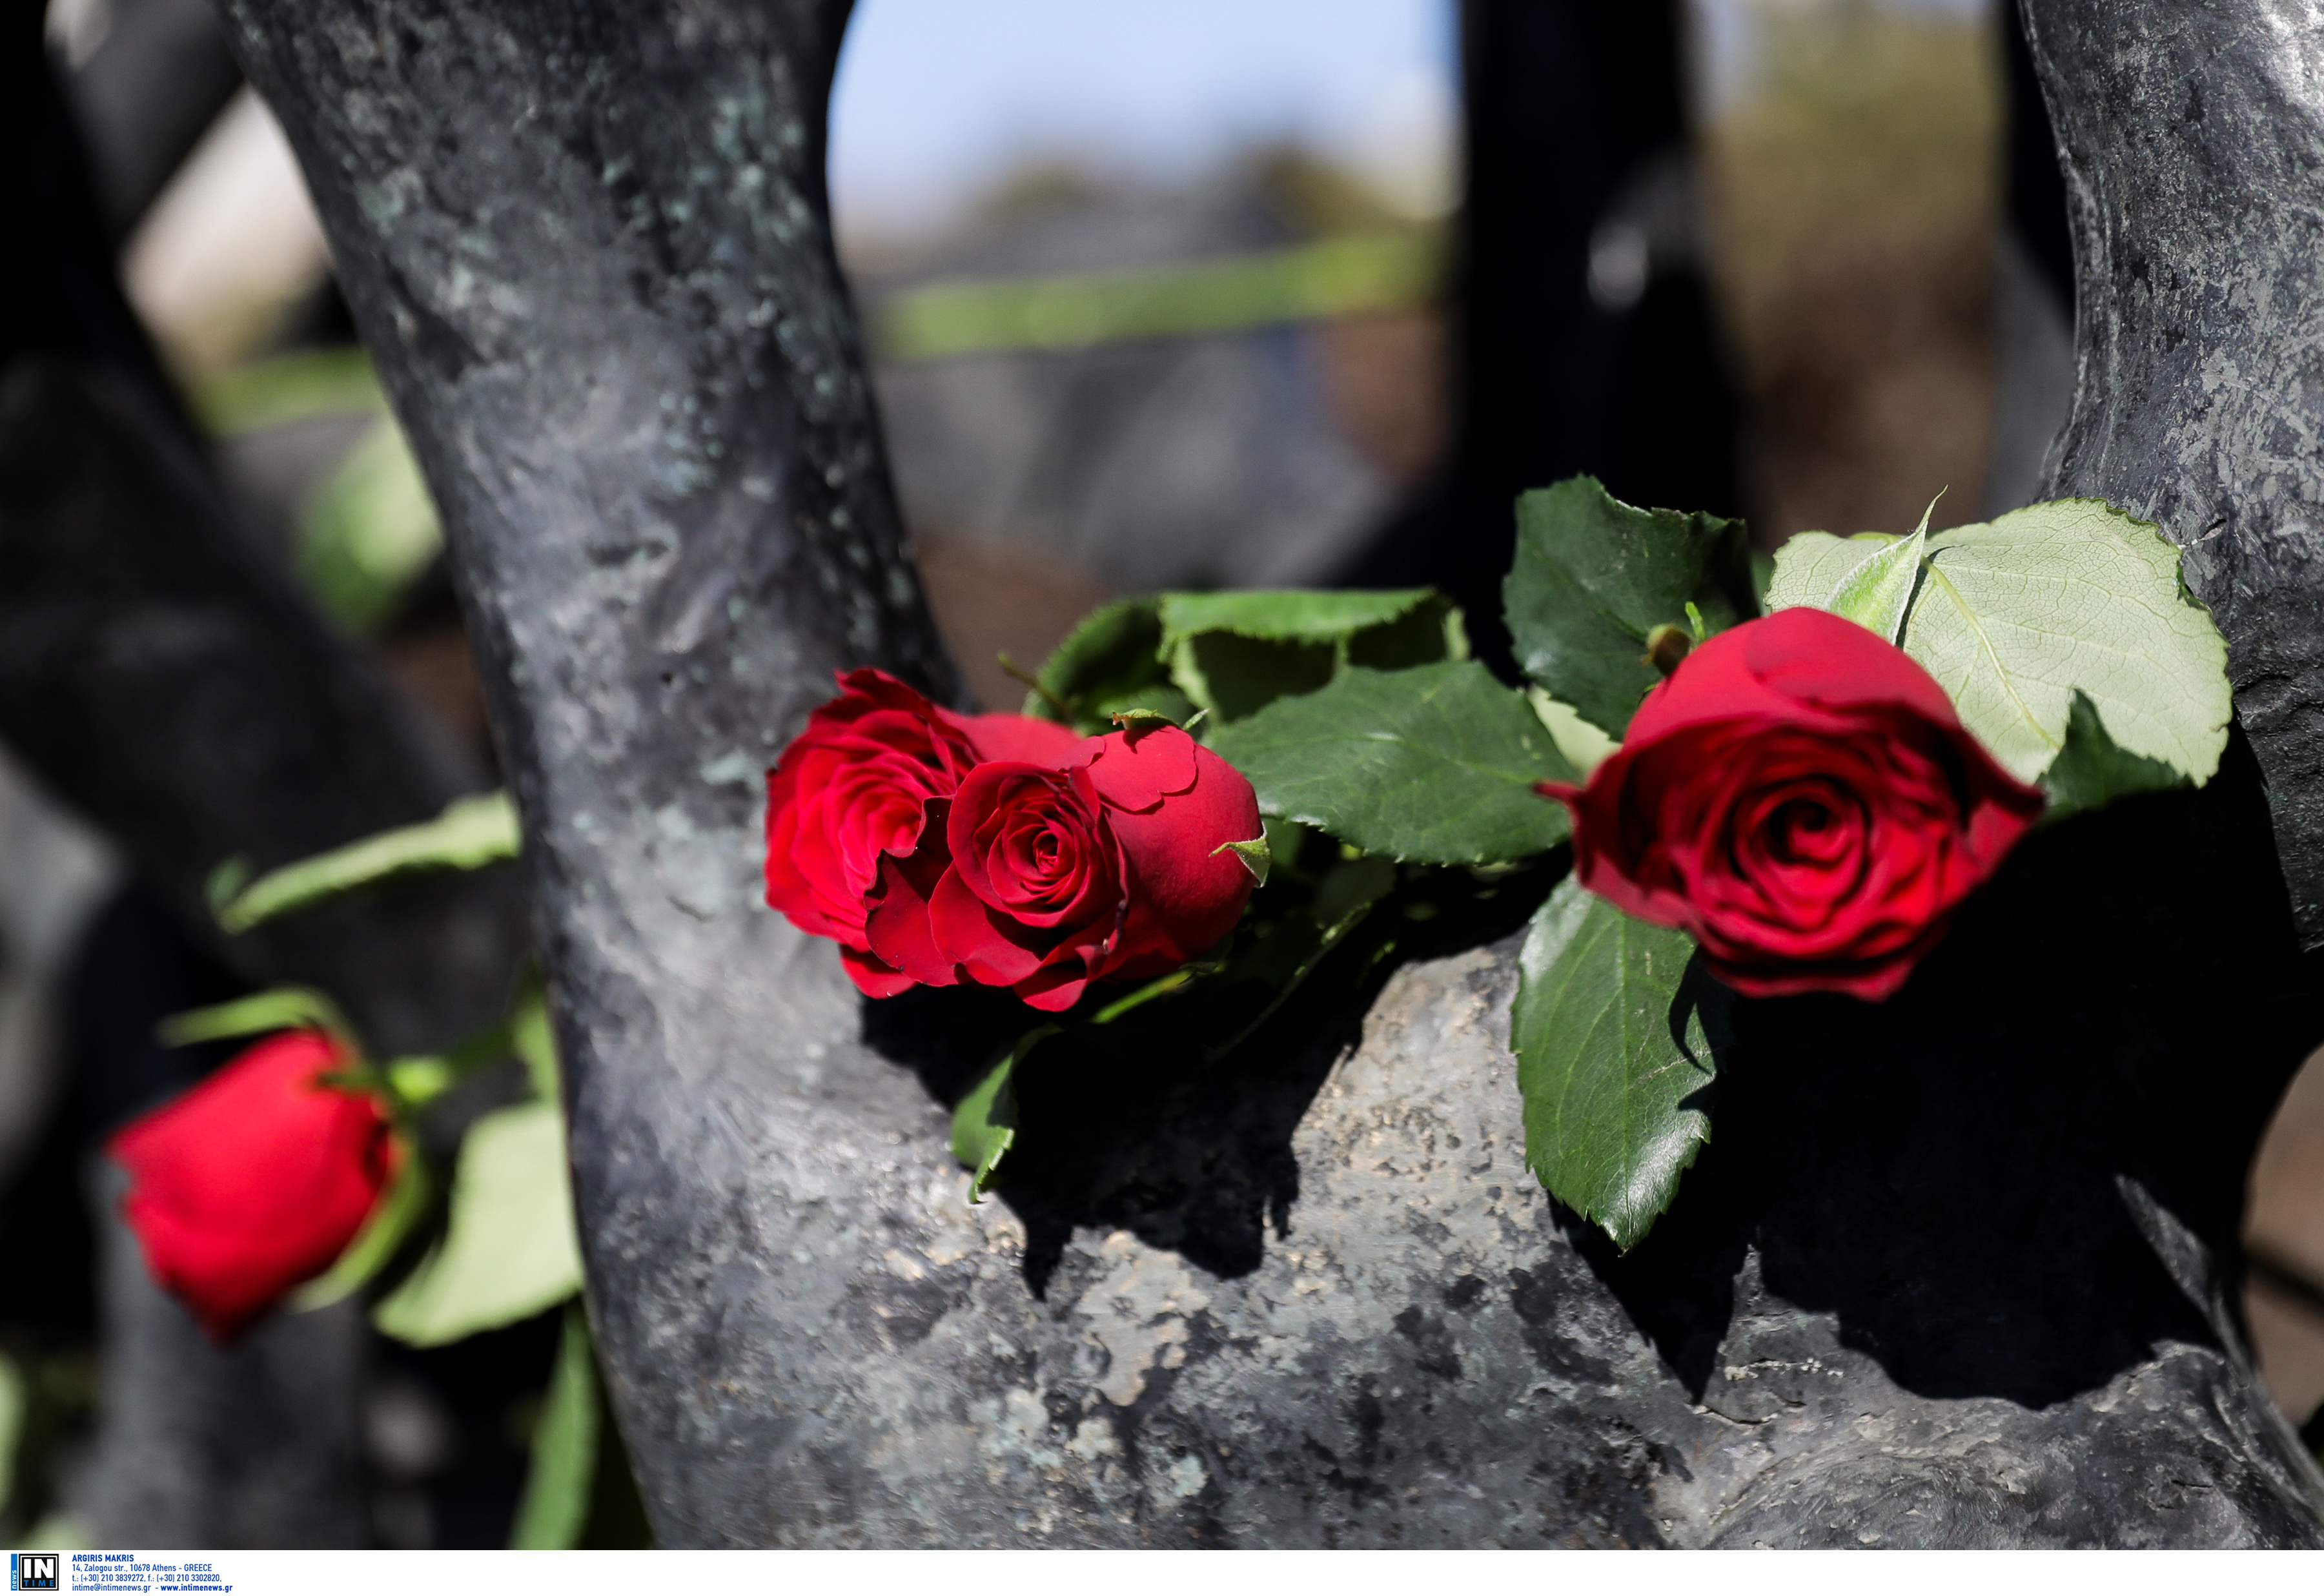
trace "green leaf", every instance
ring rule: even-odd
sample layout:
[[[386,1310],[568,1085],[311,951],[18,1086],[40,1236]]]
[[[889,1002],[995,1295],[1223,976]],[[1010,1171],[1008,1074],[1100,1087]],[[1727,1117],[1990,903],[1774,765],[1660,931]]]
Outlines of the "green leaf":
[[[1280,698],[1312,693],[1331,680],[1340,663],[1333,644],[1259,640],[1224,632],[1212,632],[1178,639],[1169,657],[1172,679],[1193,703],[1227,723],[1244,718]]]
[[[367,352],[355,345],[300,351],[241,365],[204,381],[190,395],[198,420],[213,437],[231,438],[322,415],[386,414],[388,408]]]
[[[462,1142],[453,1181],[448,1232],[398,1288],[378,1305],[374,1316],[381,1331],[417,1346],[435,1346],[530,1316],[573,1295],[581,1287],[582,1274],[561,1117],[552,1104],[535,1102],[496,1111],[478,1118]]]
[[[1868,530],[1843,537],[1819,531],[1804,531],[1794,534],[1779,548],[1765,602],[1769,612],[1797,606],[1826,608],[1844,580],[1875,553],[1894,548],[1904,540],[1894,534]]]
[[[412,584],[424,575],[442,547],[441,525],[416,461],[392,417],[384,415],[301,507],[298,569],[309,590],[324,612],[357,637],[370,633],[391,618]]]
[[[1934,507],[1933,500],[1915,531],[1908,537],[1873,549],[1838,584],[1829,608],[1834,613],[1862,625],[1893,644],[1901,637],[1923,568],[1929,521]]]
[[[1167,594],[1160,600],[1163,633],[1160,648],[1176,682],[1193,702],[1227,721],[1241,719],[1281,697],[1314,692],[1348,664],[1390,670],[1467,657],[1467,639],[1457,607],[1430,588],[1388,592],[1279,590]]]
[[[1528,687],[1526,696],[1561,755],[1584,778],[1620,744],[1582,716],[1572,706],[1562,703],[1537,687]]]
[[[1228,632],[1250,639],[1293,642],[1341,643],[1369,629],[1387,625],[1410,614],[1436,595],[1432,588],[1392,591],[1266,590],[1167,594],[1159,601],[1163,631],[1162,651],[1167,654],[1185,639],[1206,632]]]
[[[514,805],[505,791],[455,799],[436,820],[393,829],[266,873],[236,894],[217,912],[220,926],[230,934],[242,933],[265,921],[392,878],[426,872],[475,869],[517,856],[521,837]]]
[[[1088,714],[1076,717],[1072,724],[1086,734],[1102,734],[1115,729],[1112,717],[1117,712],[1134,711],[1140,715],[1175,724],[1194,734],[1204,712],[1173,684],[1166,680],[1130,692],[1085,700]]]
[[[1573,780],[1576,774],[1521,696],[1498,684],[1481,664],[1463,660],[1385,673],[1353,667],[1319,692],[1274,703],[1250,718],[1218,729],[1211,745],[1253,782],[1262,812],[1318,827],[1363,851],[1408,862],[1448,864],[1496,863],[1525,858],[1558,845],[1569,833],[1564,809],[1532,790],[1542,779]]]
[[[529,983],[510,1021],[510,1046],[524,1064],[536,1096],[543,1102],[561,1107],[561,1072],[543,986],[537,977]]]
[[[422,1107],[448,1091],[459,1080],[459,1073],[450,1059],[441,1055],[404,1056],[386,1062],[381,1072],[395,1098],[409,1110]]]
[[[1969,729],[2021,780],[2034,780],[2064,746],[2074,692],[2086,693],[2121,750],[2164,763],[2200,785],[2218,768],[2231,710],[2224,643],[2207,612],[2182,593],[2176,550],[2155,530],[2094,499],[2032,505],[1987,523],[1949,530],[1928,538],[1923,575],[1904,630],[1903,647],[1947,688]],[[1828,607],[1870,539],[1839,540],[1821,533],[1796,536],[1779,551],[1771,604]]]
[[[577,1299],[567,1305],[555,1363],[531,1441],[530,1470],[511,1533],[510,1549],[567,1550],[579,1545],[586,1523],[605,1416],[584,1305]]]
[[[211,1007],[181,1012],[162,1020],[156,1031],[164,1046],[176,1047],[296,1029],[318,1029],[335,1038],[351,1055],[361,1053],[351,1026],[336,1004],[326,994],[306,988],[289,987],[274,989]]]
[[[1702,973],[1688,936],[1634,919],[1568,878],[1536,911],[1520,954],[1520,984],[1512,1016],[1512,1047],[1518,1056],[1529,1166],[1552,1195],[1599,1225],[1625,1250],[1642,1238],[1671,1201],[1682,1175],[1710,1135],[1708,1097],[1727,1038],[1725,991]]]
[[[1037,675],[1042,690],[1073,707],[1073,724],[1084,732],[1104,731],[1111,710],[1141,706],[1166,714],[1178,714],[1178,705],[1166,700],[1180,698],[1160,658],[1163,635],[1159,599],[1136,596],[1104,605],[1087,615],[1053,652]],[[1028,694],[1021,713],[1055,721],[1065,719],[1039,692]],[[1186,702],[1182,714],[1191,715],[1195,706]]]
[[[211,872],[205,883],[205,899],[214,916],[235,897],[248,883],[253,873],[253,866],[246,856],[236,854],[221,861]]]
[[[2045,825],[2075,814],[2097,810],[2121,798],[2186,785],[2186,779],[2166,764],[2123,750],[2110,737],[2097,709],[2086,694],[2075,691],[2062,749],[2041,779],[2050,804],[2043,818]]]
[[[385,1197],[376,1206],[346,1250],[327,1272],[296,1289],[288,1305],[295,1311],[309,1311],[338,1303],[369,1284],[392,1262],[421,1220],[430,1212],[436,1194],[436,1182],[424,1161],[406,1146],[402,1167]]]
[[[1618,740],[1642,698],[1661,678],[1642,658],[1648,634],[1658,625],[1687,626],[1686,604],[1695,604],[1713,634],[1757,613],[1744,523],[1707,514],[1640,509],[1618,502],[1592,477],[1580,476],[1518,497],[1517,557],[1503,588],[1508,626],[1518,661],[1527,676]]]
[[[380,1075],[405,1113],[422,1108],[480,1069],[502,1061],[519,1049],[515,1030],[522,1015],[522,1009],[508,1022],[488,1027],[439,1054],[401,1056],[380,1066]]]
[[[1003,1053],[954,1111],[951,1148],[956,1159],[972,1171],[971,1204],[980,1203],[1001,1159],[1014,1143],[1018,1125],[1018,1110],[1013,1081],[1014,1070],[1040,1042],[1060,1032],[1058,1024],[1043,1024],[1025,1033]]]
[[[1111,727],[1130,733],[1133,740],[1149,732],[1166,727],[1181,727],[1185,722],[1169,715],[1142,706],[1134,706],[1110,712],[1107,718]]]
[[[1357,632],[1347,639],[1343,663],[1382,670],[1401,669],[1425,664],[1469,659],[1470,646],[1462,612],[1448,597],[1434,593],[1399,617]]]

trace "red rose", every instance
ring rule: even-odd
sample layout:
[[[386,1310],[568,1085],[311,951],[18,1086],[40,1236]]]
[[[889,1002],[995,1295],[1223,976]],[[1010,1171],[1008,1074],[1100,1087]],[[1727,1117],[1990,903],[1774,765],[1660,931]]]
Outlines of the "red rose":
[[[1823,611],[1793,607],[1734,628],[1696,648],[1643,702],[1622,744],[1581,787],[1542,784],[1573,811],[1576,870],[1582,884],[1638,918],[1688,931],[1721,982],[1751,997],[1832,990],[1875,1001],[1893,993],[1941,936],[1952,912],[2036,820],[2044,798],[2006,773],[1963,726],[1941,686],[1901,650],[1859,625]]]
[[[335,1042],[317,1031],[279,1033],[245,1050],[183,1095],[125,1125],[107,1143],[107,1152],[131,1176],[123,1211],[156,1281],[184,1303],[213,1342],[223,1344],[276,1304],[291,1287],[327,1269],[356,1235],[392,1176],[399,1159],[387,1117],[374,1096],[318,1084],[317,1077],[348,1062]]]
[[[816,710],[770,772],[765,874],[768,903],[803,930],[840,941],[844,965],[861,990],[874,997],[893,995],[913,983],[898,969],[870,953],[864,928],[864,894],[877,883],[882,856],[908,854],[918,842],[928,801],[949,797],[979,760],[1007,759],[1063,763],[1081,741],[1065,727],[1016,715],[961,715],[937,706],[909,687],[876,669],[859,669],[840,675],[841,694]]]
[[[947,804],[931,804],[929,826],[916,853],[884,860],[868,924],[872,950],[914,980],[941,985],[962,980],[1010,987],[1031,1007],[1054,1011],[1071,1007],[1092,980],[1160,974],[1210,949],[1233,927],[1254,885],[1243,861],[1221,845],[1261,835],[1254,793],[1238,770],[1176,727],[1091,738],[1066,770],[1009,761],[979,765]]]
[[[1224,844],[1255,840],[1263,835],[1253,788],[1231,763],[1176,728],[1163,727],[1135,736],[1122,732],[1090,741],[1088,768],[1130,867],[1131,885],[1121,935],[1102,973],[1111,978],[1138,979],[1161,974],[1208,952],[1233,928],[1255,885],[1250,868]]]

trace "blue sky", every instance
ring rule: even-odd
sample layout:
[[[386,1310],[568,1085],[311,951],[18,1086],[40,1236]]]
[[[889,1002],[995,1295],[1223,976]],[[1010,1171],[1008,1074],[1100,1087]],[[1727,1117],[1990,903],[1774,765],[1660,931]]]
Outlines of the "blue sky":
[[[1021,160],[1063,155],[1102,171],[1167,179],[1189,175],[1240,146],[1294,136],[1368,167],[1432,161],[1437,152],[1411,147],[1449,134],[1457,72],[1452,0],[858,0],[842,58],[833,111],[832,164],[835,201],[842,224],[884,231],[925,226]]]

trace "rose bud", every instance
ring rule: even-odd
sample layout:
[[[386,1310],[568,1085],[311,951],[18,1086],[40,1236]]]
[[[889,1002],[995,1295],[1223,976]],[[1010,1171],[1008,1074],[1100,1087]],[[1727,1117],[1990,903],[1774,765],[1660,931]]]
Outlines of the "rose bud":
[[[841,694],[815,711],[768,775],[766,901],[802,930],[839,941],[844,965],[859,988],[872,997],[890,996],[912,984],[910,978],[868,950],[864,895],[878,882],[881,858],[911,853],[921,834],[927,802],[948,797],[979,760],[1007,759],[1063,764],[1082,741],[1065,726],[1015,715],[962,715],[943,708],[886,673],[866,669],[840,675]]]
[[[2043,811],[2043,795],[2010,777],[1963,726],[1943,687],[1904,651],[1857,623],[1813,608],[1792,608],[1736,627],[1693,649],[1645,699],[1623,743],[1581,786],[1541,784],[1572,809],[1576,873],[1582,885],[1640,919],[1688,931],[1719,980],[1749,997],[1831,991],[1874,1001],[1891,995],[1941,938],[1957,905],[1987,877]]]
[[[1233,928],[1256,884],[1250,870],[1225,844],[1258,839],[1262,832],[1254,789],[1231,764],[1177,728],[1165,726],[1141,732],[1118,732],[1093,741],[1089,770],[1129,863],[1132,886],[1120,938],[1103,972],[1109,978],[1139,979],[1161,974],[1208,952]]]
[[[294,1287],[328,1268],[357,1234],[395,1172],[399,1158],[387,1117],[375,1096],[320,1084],[318,1077],[350,1062],[336,1043],[319,1032],[299,1029],[263,1039],[174,1100],[130,1122],[108,1140],[106,1152],[131,1177],[122,1210],[155,1280],[184,1304],[214,1343],[226,1344]]]
[[[1072,1007],[1092,980],[1160,974],[1210,949],[1232,928],[1255,884],[1246,865],[1222,844],[1260,835],[1255,796],[1240,773],[1177,728],[1165,726],[1089,740],[1072,770],[999,761],[977,767],[944,808],[939,845],[936,813],[918,853],[885,862],[869,920],[872,949],[915,980],[939,985],[961,979],[1010,987],[1030,1006],[1052,1012]]]

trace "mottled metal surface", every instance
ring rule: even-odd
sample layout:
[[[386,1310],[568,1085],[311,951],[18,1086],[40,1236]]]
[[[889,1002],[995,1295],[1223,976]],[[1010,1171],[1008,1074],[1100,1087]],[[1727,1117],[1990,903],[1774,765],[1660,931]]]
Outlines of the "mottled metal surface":
[[[2052,492],[2104,497],[2154,521],[2186,551],[2183,576],[2227,634],[2237,711],[2268,778],[2280,850],[2304,943],[2324,945],[2324,10],[2310,0],[2216,0],[2201,5],[2127,5],[2119,0],[2024,0],[2029,42],[2046,91],[2065,166],[2078,262],[2077,392],[2073,411],[2051,455]]]
[[[998,1022],[973,1001],[863,1005],[832,958],[757,905],[759,771],[843,664],[945,676],[899,544],[853,330],[821,213],[819,126],[844,5],[730,0],[547,6],[230,0],[235,46],[301,153],[356,314],[446,512],[525,816],[567,1072],[593,1311],[618,1413],[660,1536],[672,1545],[2317,1545],[2323,1484],[2253,1379],[2219,1287],[2252,1144],[2312,1032],[2313,970],[2298,958],[2247,755],[2201,795],[2144,799],[2030,843],[1904,995],[1881,1010],[1831,999],[1748,1006],[1708,1149],[1661,1229],[1626,1258],[1560,1219],[1523,1167],[1506,1019],[1515,975],[1508,927],[1443,927],[1379,988],[1325,979],[1236,1066],[1123,1083],[1035,1071],[1005,1203],[971,1209],[945,1145],[946,1115]],[[1116,1106],[1079,1118],[1044,1106],[1095,1090]]]

